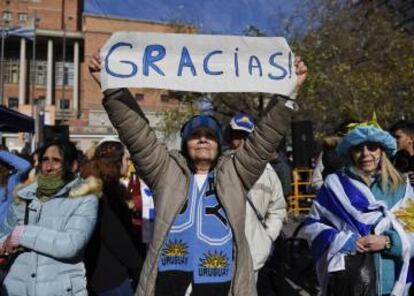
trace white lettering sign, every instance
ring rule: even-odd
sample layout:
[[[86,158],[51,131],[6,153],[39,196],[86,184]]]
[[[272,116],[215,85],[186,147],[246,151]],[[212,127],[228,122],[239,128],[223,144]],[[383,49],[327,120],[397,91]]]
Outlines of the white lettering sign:
[[[153,88],[187,91],[208,92],[263,92],[289,95],[294,88],[296,81],[296,77],[293,63],[294,57],[285,39],[281,37],[247,37],[212,35],[178,34],[131,32],[117,32],[110,38],[101,51],[101,56],[103,65],[101,75],[102,89],[126,87]]]

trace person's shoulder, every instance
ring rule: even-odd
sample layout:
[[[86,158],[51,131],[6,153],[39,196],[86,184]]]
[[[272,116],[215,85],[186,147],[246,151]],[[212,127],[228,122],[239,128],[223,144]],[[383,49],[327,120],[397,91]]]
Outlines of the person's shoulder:
[[[263,174],[268,174],[266,175],[271,176],[273,177],[275,174],[277,178],[277,175],[276,170],[274,168],[270,163],[267,163],[264,170]]]
[[[171,158],[176,161],[176,162],[182,166],[185,165],[187,165],[187,161],[185,157],[181,151],[176,149],[173,149],[168,151]]]
[[[85,179],[78,178],[74,183],[70,185],[69,197],[72,198],[97,198],[101,196],[102,194],[102,190],[103,184],[102,180],[93,176],[91,176]]]

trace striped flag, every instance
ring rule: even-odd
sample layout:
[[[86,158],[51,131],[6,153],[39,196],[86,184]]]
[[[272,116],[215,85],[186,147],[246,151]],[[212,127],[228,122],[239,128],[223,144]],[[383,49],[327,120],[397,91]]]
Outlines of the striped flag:
[[[33,40],[35,32],[36,31],[32,28],[28,27],[23,27],[17,26],[19,27],[4,28],[0,28],[2,36],[4,37],[13,36],[17,36],[25,38],[31,40]]]

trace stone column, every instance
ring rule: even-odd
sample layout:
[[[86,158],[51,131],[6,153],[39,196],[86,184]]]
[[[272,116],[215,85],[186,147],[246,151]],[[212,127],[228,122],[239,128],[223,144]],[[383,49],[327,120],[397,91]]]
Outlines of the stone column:
[[[19,106],[23,105],[25,104],[26,94],[26,74],[27,76],[26,69],[26,40],[25,38],[21,38],[20,43],[20,59],[19,80]]]
[[[79,106],[79,63],[80,59],[79,58],[79,41],[75,41],[74,44],[74,65],[73,86],[73,108],[76,115],[77,117]]]
[[[47,51],[47,79],[46,98],[46,105],[52,105],[53,89],[53,40],[49,38],[48,42]]]

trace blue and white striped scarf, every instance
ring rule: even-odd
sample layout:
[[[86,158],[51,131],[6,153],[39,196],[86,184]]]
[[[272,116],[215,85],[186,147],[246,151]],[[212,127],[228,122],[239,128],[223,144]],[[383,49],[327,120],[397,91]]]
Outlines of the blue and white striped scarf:
[[[219,200],[215,189],[214,180],[214,171],[211,171],[208,176],[200,191],[196,183],[194,175],[191,178],[189,191],[186,204],[182,210],[176,217],[171,228],[168,233],[163,245],[160,256],[158,267],[159,272],[170,271],[181,271],[193,274],[193,283],[199,284],[223,283],[232,281],[233,271],[233,234],[226,213]]]
[[[315,259],[318,278],[323,292],[326,288],[328,273],[345,269],[345,254],[340,251],[349,238],[354,234],[361,237],[373,233],[378,235],[391,228],[399,234],[402,244],[402,257],[403,263],[398,279],[393,288],[391,295],[404,295],[406,290],[406,282],[411,252],[412,239],[407,235],[395,217],[392,212],[404,205],[405,201],[409,198],[414,198],[411,186],[406,186],[405,196],[390,209],[381,201],[377,201],[368,187],[364,184],[348,177],[344,173],[340,172],[328,176],[312,207],[311,211],[305,222],[305,230],[311,250],[312,255]]]

